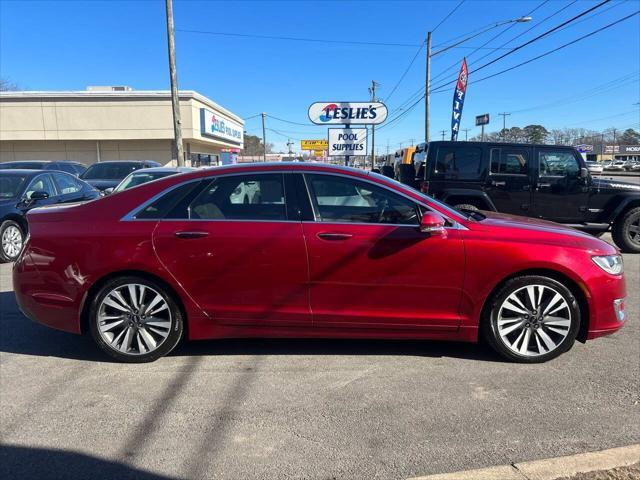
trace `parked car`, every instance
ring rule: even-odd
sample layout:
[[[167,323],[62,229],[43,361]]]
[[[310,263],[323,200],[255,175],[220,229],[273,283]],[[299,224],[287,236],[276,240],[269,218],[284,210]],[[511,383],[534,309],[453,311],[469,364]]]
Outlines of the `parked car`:
[[[55,171],[10,169],[0,171],[0,236],[1,242],[0,261],[5,262],[13,261],[19,256],[29,229],[25,214],[33,208],[48,205],[84,201],[99,197],[99,192],[89,185],[68,173]]]
[[[610,163],[604,167],[605,172],[606,171],[624,171],[626,162],[622,161],[615,161],[611,163]]]
[[[133,171],[126,177],[114,188],[108,188],[103,191],[107,194],[115,193],[147,183],[154,180],[177,174],[190,172],[195,170],[194,168],[186,167],[152,167]]]
[[[574,148],[562,146],[477,142],[459,142],[435,141],[429,143],[424,163],[414,165],[416,176],[411,185],[461,210],[488,210],[554,221],[595,234],[600,234],[610,229],[615,243],[625,252],[640,253],[640,185],[591,176],[581,155]]]
[[[42,170],[56,170],[65,172],[77,176],[81,175],[87,168],[85,165],[79,162],[67,161],[14,161],[8,162],[0,163],[0,169],[19,169]]]
[[[601,174],[603,171],[603,167],[599,162],[595,161],[586,161],[585,163],[590,173],[595,174]]]
[[[109,188],[114,188],[128,175],[132,172],[144,168],[160,167],[161,166],[158,162],[150,161],[106,161],[93,164],[79,177],[99,190],[103,191]]]
[[[100,349],[121,362],[149,362],[169,353],[185,334],[190,339],[237,337],[301,337],[435,339],[476,342],[482,336],[506,359],[529,363],[549,360],[570,349],[576,339],[583,341],[616,332],[624,323],[625,282],[621,257],[613,246],[585,233],[550,222],[489,212],[464,214],[395,181],[367,171],[309,163],[235,165],[172,176],[71,208],[36,209],[28,214],[31,231],[24,251],[13,268],[13,283],[18,305],[27,317],[51,327],[75,333],[89,332]],[[248,204],[233,195],[240,185],[255,183],[259,200]]]

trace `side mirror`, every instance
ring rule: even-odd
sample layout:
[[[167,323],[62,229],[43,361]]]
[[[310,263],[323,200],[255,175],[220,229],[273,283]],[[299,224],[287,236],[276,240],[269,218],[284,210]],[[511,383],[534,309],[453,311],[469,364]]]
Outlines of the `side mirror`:
[[[33,202],[46,199],[49,198],[49,194],[45,191],[37,191],[33,192],[29,200]]]
[[[444,217],[437,213],[430,211],[426,211],[422,216],[420,224],[420,231],[424,233],[428,233],[432,236],[446,236],[445,221]]]
[[[580,178],[585,179],[589,176],[589,172],[587,168],[582,167],[580,170]]]
[[[100,193],[104,196],[108,195],[114,192],[114,187],[110,187],[104,190]]]

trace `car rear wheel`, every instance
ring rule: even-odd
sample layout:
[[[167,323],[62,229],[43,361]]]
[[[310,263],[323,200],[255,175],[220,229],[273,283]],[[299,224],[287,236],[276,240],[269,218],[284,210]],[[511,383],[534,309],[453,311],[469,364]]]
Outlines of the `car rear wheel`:
[[[24,233],[19,225],[15,221],[7,220],[0,225],[0,237],[1,241],[0,258],[3,262],[12,262],[16,260],[20,254],[24,245]]]
[[[163,286],[149,280],[137,277],[122,277],[110,281],[102,287],[93,300],[90,311],[90,329],[93,338],[100,348],[110,356],[119,361],[133,363],[151,362],[169,353],[180,341],[183,331],[183,320],[181,312],[171,295]]]
[[[523,363],[538,363],[552,359],[569,350],[574,343],[580,324],[580,313],[577,301],[572,293],[565,285],[551,278],[540,276],[522,276],[509,280],[492,299],[482,326],[484,337],[497,353],[510,360]]]
[[[629,210],[619,217],[614,223],[612,229],[612,237],[615,243],[623,252],[632,253],[640,253],[640,206]]]

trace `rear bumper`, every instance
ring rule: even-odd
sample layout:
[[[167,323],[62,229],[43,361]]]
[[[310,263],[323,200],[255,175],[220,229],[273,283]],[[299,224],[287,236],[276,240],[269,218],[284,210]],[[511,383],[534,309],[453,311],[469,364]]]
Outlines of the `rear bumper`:
[[[81,334],[80,317],[80,291],[66,288],[60,278],[58,281],[40,273],[32,260],[29,253],[23,255],[13,266],[13,283],[16,300],[19,308],[27,318],[33,321],[55,329],[77,334]]]

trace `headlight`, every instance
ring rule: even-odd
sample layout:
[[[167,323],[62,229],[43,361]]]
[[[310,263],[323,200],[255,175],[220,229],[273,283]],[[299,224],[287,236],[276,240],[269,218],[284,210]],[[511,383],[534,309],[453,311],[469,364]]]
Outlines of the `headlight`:
[[[592,257],[593,260],[601,269],[610,274],[619,275],[623,273],[623,261],[621,255],[611,255],[607,256],[596,256]]]

